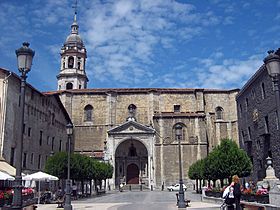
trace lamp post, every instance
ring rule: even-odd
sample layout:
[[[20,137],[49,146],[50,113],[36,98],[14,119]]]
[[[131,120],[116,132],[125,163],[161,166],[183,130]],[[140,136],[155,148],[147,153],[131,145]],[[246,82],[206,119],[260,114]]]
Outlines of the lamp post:
[[[15,209],[22,209],[22,150],[23,144],[24,122],[24,118],[25,96],[25,90],[27,74],[30,71],[35,51],[29,48],[29,43],[25,42],[24,42],[22,47],[18,49],[15,51],[17,58],[18,69],[21,74],[20,77],[21,77],[20,100],[20,112],[21,116],[20,131],[20,137],[17,143],[16,152],[16,175],[14,183],[14,194],[12,204],[12,208]]]
[[[70,175],[70,163],[71,145],[71,139],[73,132],[73,125],[70,123],[69,122],[66,126],[66,130],[68,138],[68,146],[67,150],[68,154],[67,171],[67,175],[66,192],[66,197],[65,201],[64,210],[72,210],[71,200],[71,196]]]
[[[176,137],[178,141],[179,151],[179,185],[180,185],[177,204],[178,205],[178,209],[186,208],[186,206],[184,198],[183,182],[182,175],[182,169],[181,152],[181,146],[182,130],[182,126],[179,124],[178,123],[175,127],[175,131]]]

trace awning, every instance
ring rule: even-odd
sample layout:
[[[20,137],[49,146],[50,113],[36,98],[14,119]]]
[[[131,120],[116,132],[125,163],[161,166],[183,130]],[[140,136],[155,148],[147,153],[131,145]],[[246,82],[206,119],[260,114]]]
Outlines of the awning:
[[[0,157],[0,171],[4,172],[12,176],[16,176],[16,168],[15,168],[8,163],[7,163],[3,157]]]

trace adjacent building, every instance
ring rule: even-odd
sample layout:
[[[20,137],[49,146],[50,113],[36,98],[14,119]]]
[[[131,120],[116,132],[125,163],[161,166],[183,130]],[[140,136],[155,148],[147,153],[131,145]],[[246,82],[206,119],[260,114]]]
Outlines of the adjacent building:
[[[66,151],[67,136],[65,127],[67,123],[71,121],[57,94],[47,95],[41,93],[29,84],[27,84],[26,89],[24,121],[24,137],[23,142],[22,165],[23,173],[29,173],[40,170],[44,170],[45,163],[48,157],[53,153],[60,151]],[[20,87],[21,81],[19,76],[7,70],[0,68],[0,156],[12,165],[15,165],[16,150],[18,139],[20,139],[20,128],[21,118],[19,102],[20,104]]]
[[[267,72],[265,65],[262,65],[259,69],[248,81],[240,91],[237,96],[238,118],[239,138],[240,144],[251,158],[253,165],[253,171],[252,178],[256,181],[261,180],[265,177],[266,163],[266,159],[268,156],[273,158],[273,165],[277,177],[280,177],[280,158],[279,153],[280,149],[278,115],[276,105],[276,101],[274,89],[272,81]]]

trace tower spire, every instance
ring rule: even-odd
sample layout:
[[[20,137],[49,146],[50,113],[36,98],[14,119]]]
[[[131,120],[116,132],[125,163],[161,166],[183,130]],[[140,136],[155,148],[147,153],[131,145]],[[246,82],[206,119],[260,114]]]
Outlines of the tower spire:
[[[74,8],[74,21],[71,26],[71,33],[74,34],[78,34],[78,29],[79,27],[77,23],[77,0],[75,0],[75,2],[73,6],[71,7]]]

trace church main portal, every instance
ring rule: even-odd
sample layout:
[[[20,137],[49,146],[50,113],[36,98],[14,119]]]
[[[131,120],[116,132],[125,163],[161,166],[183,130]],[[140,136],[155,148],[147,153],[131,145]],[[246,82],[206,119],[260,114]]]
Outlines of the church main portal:
[[[144,144],[137,140],[126,140],[119,145],[116,150],[115,157],[115,184],[118,185],[121,183],[130,184],[142,184],[147,185],[149,184],[148,179],[148,152]]]

